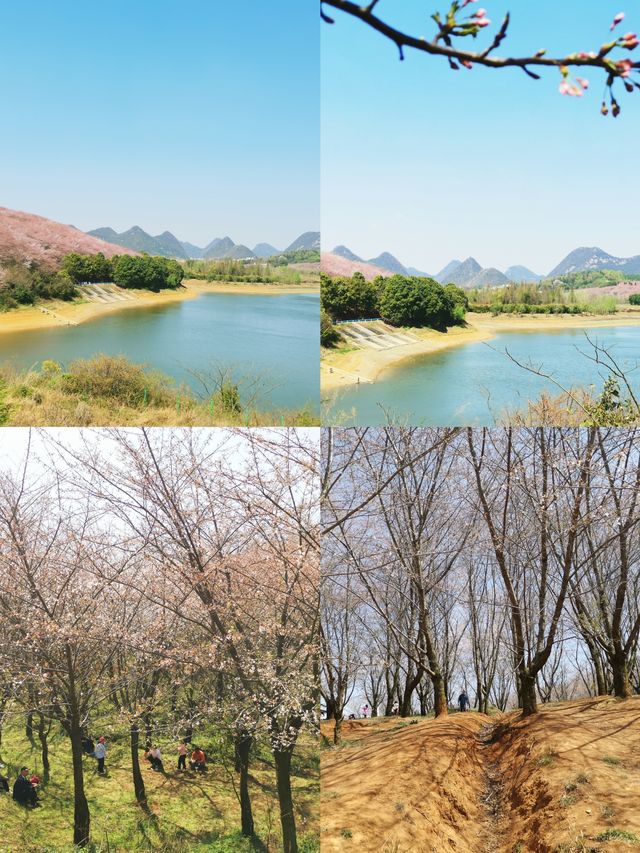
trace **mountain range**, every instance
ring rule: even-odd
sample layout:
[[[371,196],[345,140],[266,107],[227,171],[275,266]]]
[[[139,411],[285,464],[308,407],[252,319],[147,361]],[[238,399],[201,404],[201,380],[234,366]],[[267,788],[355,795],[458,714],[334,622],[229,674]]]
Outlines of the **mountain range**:
[[[374,258],[365,260],[357,255],[346,246],[341,245],[334,248],[332,254],[355,264],[362,263],[379,268],[387,272],[424,277],[431,277],[443,284],[452,283],[464,288],[469,289],[487,286],[501,286],[513,281],[538,281],[543,277],[522,266],[511,267],[504,273],[493,267],[484,268],[471,256],[464,261],[454,260],[449,263],[435,275],[431,275],[415,268],[406,266],[389,252],[384,252]]]
[[[119,233],[110,227],[103,227],[87,232],[89,236],[97,238],[111,244],[148,254],[181,259],[235,259],[239,260],[270,257],[282,252],[268,243],[259,243],[252,249],[243,244],[237,244],[229,237],[215,238],[203,248],[194,244],[178,240],[169,230],[157,235],[151,235],[138,226],[133,226],[129,230]],[[319,249],[320,241],[320,232],[305,232],[284,250],[286,252],[307,249]]]

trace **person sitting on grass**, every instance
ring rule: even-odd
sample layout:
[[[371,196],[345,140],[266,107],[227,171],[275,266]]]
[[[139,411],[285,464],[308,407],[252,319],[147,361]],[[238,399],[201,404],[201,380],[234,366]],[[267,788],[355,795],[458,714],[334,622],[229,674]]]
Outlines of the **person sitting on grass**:
[[[164,773],[165,772],[162,760],[162,757],[160,747],[156,745],[152,745],[149,751],[149,758],[153,770]]]
[[[196,746],[191,754],[190,765],[191,769],[195,771],[204,772],[206,769],[206,757],[204,751],[200,747]]]
[[[106,744],[106,738],[102,735],[98,740],[98,742],[95,747],[94,756],[97,760],[97,773],[101,775],[106,775],[105,767],[106,751],[107,753]]]
[[[32,808],[39,806],[36,790],[29,780],[29,769],[25,765],[21,770],[13,786],[13,799],[21,805]]]

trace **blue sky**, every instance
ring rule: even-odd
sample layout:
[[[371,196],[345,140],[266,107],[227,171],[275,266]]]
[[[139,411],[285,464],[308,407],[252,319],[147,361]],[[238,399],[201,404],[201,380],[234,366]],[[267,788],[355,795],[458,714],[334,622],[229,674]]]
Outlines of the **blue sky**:
[[[322,26],[322,230],[325,249],[343,242],[359,255],[369,258],[388,249],[405,263],[435,273],[451,259],[474,255],[483,266],[522,264],[545,274],[574,247],[596,245],[618,256],[640,254],[638,149],[640,137],[640,93],[619,96],[623,112],[617,121],[599,116],[603,87],[602,76],[589,69],[591,88],[583,99],[569,99],[558,94],[559,72],[550,69],[537,83],[516,69],[500,71],[482,69],[450,71],[446,62],[410,51],[401,64],[395,46],[360,23],[336,11],[334,26]],[[511,34],[499,54],[528,54],[545,47],[550,54],[596,49],[609,37],[609,26],[616,12],[627,12],[619,32],[640,31],[639,0],[545,0],[481,1],[495,25],[509,8],[512,14]],[[429,39],[433,33],[432,11],[449,8],[445,0],[380,0],[376,11],[381,18]],[[476,43],[483,46],[492,36],[484,32]]]
[[[319,228],[319,24],[316,4],[297,0],[112,0],[102,3],[73,0],[24,0],[20,3],[2,3],[0,11],[0,78],[2,82],[2,132],[0,136],[0,205],[43,215],[87,230],[107,224],[121,231],[136,223],[153,234],[168,229],[181,239],[201,244],[228,233],[236,242],[268,241],[283,248],[304,230]]]

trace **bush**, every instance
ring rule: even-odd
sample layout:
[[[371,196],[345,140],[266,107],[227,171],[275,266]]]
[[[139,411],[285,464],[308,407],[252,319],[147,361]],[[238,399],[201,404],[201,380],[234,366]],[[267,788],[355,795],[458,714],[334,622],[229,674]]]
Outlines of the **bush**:
[[[142,406],[144,402],[169,403],[173,399],[171,393],[161,390],[153,375],[147,373],[143,366],[132,364],[123,356],[114,357],[105,355],[98,355],[88,359],[81,359],[71,362],[66,373],[60,374],[58,380],[63,391],[67,393],[106,400],[134,407]],[[49,377],[56,372],[48,370]]]
[[[341,337],[338,331],[334,325],[330,316],[322,307],[321,310],[320,341],[322,346],[327,347],[333,346],[339,341]]]
[[[631,294],[629,297],[629,303],[632,305],[640,305],[640,293],[634,293],[636,294]]]

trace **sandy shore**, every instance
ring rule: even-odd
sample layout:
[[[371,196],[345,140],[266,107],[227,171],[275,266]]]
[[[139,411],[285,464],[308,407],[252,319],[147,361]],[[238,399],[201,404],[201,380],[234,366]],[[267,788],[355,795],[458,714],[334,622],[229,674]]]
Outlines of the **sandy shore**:
[[[158,306],[197,298],[204,293],[230,293],[254,295],[278,295],[292,293],[307,293],[318,292],[320,288],[309,285],[281,285],[210,282],[195,280],[185,280],[182,287],[176,290],[166,290],[156,293],[144,290],[128,290],[127,293],[135,298],[120,302],[106,303],[79,300],[75,302],[49,301],[32,306],[23,307],[4,313],[0,313],[0,334],[34,330],[62,326],[71,326],[97,319],[108,314],[131,309]]]
[[[380,351],[367,348],[346,350],[324,351],[321,363],[321,390],[323,394],[360,382],[374,382],[386,370],[406,360],[466,344],[490,340],[500,333],[509,332],[544,332],[569,329],[597,329],[624,326],[640,326],[640,312],[627,311],[612,315],[597,316],[561,315],[529,315],[519,316],[509,315],[467,314],[467,326],[460,328],[454,327],[443,333],[428,329],[411,329],[412,333],[422,339],[418,342]]]

